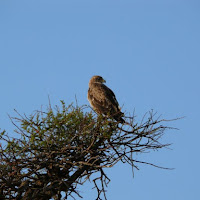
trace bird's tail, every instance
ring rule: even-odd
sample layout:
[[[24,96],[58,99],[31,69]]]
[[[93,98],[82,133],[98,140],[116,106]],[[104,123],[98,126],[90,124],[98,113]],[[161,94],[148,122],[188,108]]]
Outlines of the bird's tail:
[[[126,122],[125,121],[122,117],[124,116],[124,113],[120,112],[116,113],[113,117],[116,121],[122,123],[122,124]]]

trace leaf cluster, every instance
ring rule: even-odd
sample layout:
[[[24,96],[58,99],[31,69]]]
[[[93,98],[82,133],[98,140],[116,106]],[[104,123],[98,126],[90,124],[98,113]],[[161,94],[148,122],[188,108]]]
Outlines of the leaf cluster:
[[[73,106],[73,104],[66,106],[63,100],[60,109],[58,106],[53,109],[49,106],[46,111],[35,111],[32,115],[28,116],[17,113],[17,117],[12,118],[12,122],[15,126],[18,137],[12,138],[4,131],[1,133],[0,138],[6,145],[0,145],[0,194],[2,198],[9,199],[42,199],[66,199],[70,196],[74,197],[75,194],[81,197],[77,189],[77,185],[82,185],[86,181],[94,174],[100,174],[93,180],[97,193],[97,199],[101,199],[102,193],[106,199],[105,188],[110,180],[105,172],[104,168],[110,168],[119,162],[130,164],[134,170],[134,168],[138,169],[137,162],[151,164],[141,161],[135,160],[134,153],[142,153],[154,149],[159,149],[167,146],[170,144],[160,144],[159,139],[168,127],[159,124],[165,120],[154,119],[155,115],[151,111],[147,118],[139,124],[135,123],[134,116],[128,118],[127,122],[121,126],[116,122],[108,118],[101,116],[96,116],[94,112],[86,112],[87,106]]]

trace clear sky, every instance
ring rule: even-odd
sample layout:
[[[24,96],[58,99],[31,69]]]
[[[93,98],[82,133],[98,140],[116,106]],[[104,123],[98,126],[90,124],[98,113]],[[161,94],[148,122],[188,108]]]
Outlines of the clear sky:
[[[52,105],[58,105],[60,100],[64,100],[68,104],[75,100],[75,94],[80,105],[88,104],[87,97],[88,81],[92,75],[101,75],[107,80],[107,84],[115,93],[119,102],[123,107],[123,111],[130,112],[134,110],[139,119],[147,111],[153,109],[166,118],[187,117],[178,121],[169,123],[170,126],[174,126],[180,129],[179,131],[168,130],[163,142],[172,143],[171,150],[164,149],[158,152],[152,152],[140,158],[165,167],[175,167],[173,171],[163,170],[140,164],[141,170],[135,172],[134,180],[132,176],[131,167],[120,163],[113,168],[105,171],[112,180],[109,185],[107,195],[109,200],[178,200],[200,199],[200,152],[199,148],[200,134],[199,130],[200,118],[200,0],[76,0],[16,0],[0,0],[0,84],[1,100],[0,109],[0,127],[7,130],[12,136],[14,128],[10,122],[7,114],[15,115],[13,109],[17,109],[21,113],[31,114],[35,110],[48,104],[48,95],[50,96]],[[91,183],[79,188],[85,200],[94,200],[96,194]]]

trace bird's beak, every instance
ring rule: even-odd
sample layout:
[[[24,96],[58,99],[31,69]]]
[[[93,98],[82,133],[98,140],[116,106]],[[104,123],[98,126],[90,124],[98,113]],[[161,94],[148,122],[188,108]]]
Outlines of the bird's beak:
[[[106,83],[106,80],[103,79],[103,83]]]

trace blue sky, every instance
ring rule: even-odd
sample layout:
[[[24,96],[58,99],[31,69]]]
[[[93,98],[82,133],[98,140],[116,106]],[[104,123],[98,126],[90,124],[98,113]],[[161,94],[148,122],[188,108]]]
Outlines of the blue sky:
[[[164,149],[158,152],[154,152],[141,156],[141,158],[162,166],[176,168],[172,171],[162,170],[148,166],[142,165],[132,179],[131,167],[120,164],[106,171],[112,181],[109,185],[107,195],[109,200],[133,199],[142,200],[177,200],[200,199],[199,188],[200,172],[199,143],[200,137],[199,128],[200,120],[199,116],[200,110],[200,22],[200,2],[196,0],[105,0],[45,0],[39,1],[27,0],[10,1],[0,0],[0,89],[1,93],[0,116],[0,127],[7,130],[12,136],[14,128],[10,122],[7,114],[14,115],[13,109],[17,109],[21,113],[31,114],[35,110],[48,104],[48,94],[53,105],[58,105],[60,100],[65,100],[66,104],[73,102],[76,96],[80,105],[88,104],[87,97],[88,81],[92,75],[101,75],[107,80],[107,84],[115,93],[119,102],[123,107],[123,111],[132,112],[134,108],[139,121],[145,112],[153,109],[166,118],[186,117],[181,120],[168,124],[177,127],[180,131],[167,131],[163,141],[169,143],[173,143],[172,150]],[[91,183],[79,188],[85,200],[94,200],[96,194]]]

